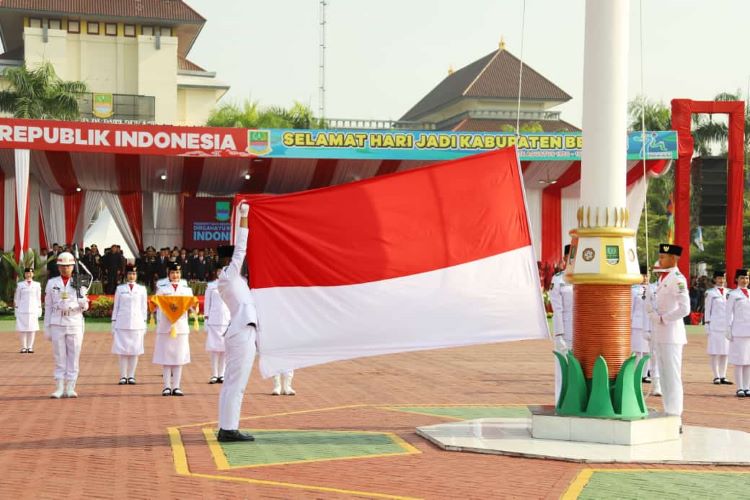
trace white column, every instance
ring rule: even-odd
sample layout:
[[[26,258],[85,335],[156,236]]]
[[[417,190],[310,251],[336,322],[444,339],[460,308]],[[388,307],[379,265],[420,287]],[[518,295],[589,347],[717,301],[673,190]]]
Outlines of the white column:
[[[582,120],[583,138],[581,188],[581,206],[591,207],[593,224],[593,213],[598,207],[603,213],[605,208],[626,207],[626,181],[627,85],[629,0],[586,0],[584,63],[583,110]]]

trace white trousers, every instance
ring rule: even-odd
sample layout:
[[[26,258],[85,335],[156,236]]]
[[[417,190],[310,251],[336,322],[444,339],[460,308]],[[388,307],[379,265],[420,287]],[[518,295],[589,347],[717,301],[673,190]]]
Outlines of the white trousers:
[[[254,327],[248,327],[235,333],[230,337],[225,337],[225,348],[226,366],[224,382],[221,389],[219,400],[219,428],[226,430],[237,430],[239,426],[241,407],[245,391],[254,361],[256,348],[256,332]]]
[[[25,332],[19,332],[19,336],[21,340],[22,348],[33,348],[35,337],[36,331],[27,331]]]
[[[83,337],[83,333],[75,334],[65,334],[52,332],[51,339],[55,363],[54,378],[60,380],[76,381],[79,373],[79,360]]]
[[[664,412],[670,415],[681,416],[683,411],[683,389],[681,373],[683,344],[657,343],[654,350],[657,352],[657,360],[662,391],[662,399]]]

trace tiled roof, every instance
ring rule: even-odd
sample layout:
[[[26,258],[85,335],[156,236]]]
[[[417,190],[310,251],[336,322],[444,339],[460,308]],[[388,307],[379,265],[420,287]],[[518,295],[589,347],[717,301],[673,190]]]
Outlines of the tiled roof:
[[[183,57],[178,56],[178,69],[181,70],[194,71],[198,71],[205,72],[206,70],[189,60]]]
[[[497,132],[503,131],[503,127],[511,126],[515,129],[516,123],[516,119],[473,119],[469,118],[458,123],[452,130],[457,131]],[[544,132],[579,131],[580,129],[569,123],[562,120],[519,120],[522,128],[524,124],[531,123],[539,123]]]
[[[518,99],[518,88],[520,60],[506,50],[501,48],[450,74],[403,116],[401,120],[414,121],[439,108],[455,100],[466,97],[477,98]],[[571,96],[529,66],[524,63],[521,99],[526,100],[557,101],[564,102],[570,100]]]
[[[204,24],[205,19],[194,10],[181,0],[0,0],[0,8],[43,13],[45,12],[78,15],[153,19]]]

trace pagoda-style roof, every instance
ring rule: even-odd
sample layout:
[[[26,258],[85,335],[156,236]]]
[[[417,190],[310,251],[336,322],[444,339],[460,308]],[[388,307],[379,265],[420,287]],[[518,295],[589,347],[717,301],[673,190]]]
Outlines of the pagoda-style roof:
[[[418,121],[432,112],[462,98],[516,100],[518,96],[519,73],[521,61],[504,48],[502,44],[499,49],[450,74],[408,111],[400,120],[405,121]],[[570,95],[532,68],[524,63],[521,99],[527,101],[531,100],[562,103],[571,99]]]
[[[469,118],[462,120],[450,129],[456,131],[495,132],[499,132],[508,131],[508,126],[515,130],[516,124],[516,119],[481,119]],[[539,124],[545,132],[566,132],[579,131],[579,128],[563,120],[527,120],[521,119],[520,124],[522,132],[524,125],[530,124]]]

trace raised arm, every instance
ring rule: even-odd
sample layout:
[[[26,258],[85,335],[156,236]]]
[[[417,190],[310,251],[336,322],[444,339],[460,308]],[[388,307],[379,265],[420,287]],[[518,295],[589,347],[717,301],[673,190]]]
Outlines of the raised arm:
[[[231,277],[236,276],[241,276],[241,271],[243,263],[245,259],[248,235],[248,223],[249,205],[246,203],[241,203],[238,208],[238,213],[240,218],[239,227],[235,236],[235,244],[234,251],[231,262],[226,271],[227,275]]]

